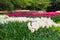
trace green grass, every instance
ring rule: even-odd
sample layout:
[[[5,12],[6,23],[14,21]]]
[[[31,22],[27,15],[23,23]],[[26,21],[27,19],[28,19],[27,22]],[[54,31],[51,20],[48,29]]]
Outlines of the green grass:
[[[32,32],[28,29],[27,24],[27,22],[20,22],[22,23],[16,22],[10,22],[7,24],[0,24],[0,40],[60,40],[60,27],[53,27],[46,29],[48,28],[41,28],[34,32],[35,33],[30,33]]]

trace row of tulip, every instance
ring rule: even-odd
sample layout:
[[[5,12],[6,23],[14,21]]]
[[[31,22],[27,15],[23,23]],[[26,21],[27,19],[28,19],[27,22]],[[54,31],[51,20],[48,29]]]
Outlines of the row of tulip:
[[[41,12],[43,13],[39,12],[35,13],[29,12],[31,13],[27,12],[29,13],[15,13],[11,14],[13,13],[7,14],[7,15],[11,17],[12,16],[18,16],[16,17],[23,16],[33,16],[31,17],[38,16],[45,16],[49,17],[56,16],[60,14],[59,12]]]
[[[52,20],[50,19],[52,18],[41,17],[40,19],[39,17],[35,18],[21,17],[11,17],[5,16],[1,16],[0,19],[0,23],[4,24],[10,22],[17,22],[15,21],[22,22],[28,22],[28,24],[27,24],[29,31],[30,29],[32,33],[33,32],[37,31],[40,27],[44,28],[44,27],[48,28],[53,26],[58,27],[56,26],[60,26],[59,24],[57,24]]]
[[[28,23],[28,27],[30,31],[31,29],[31,32],[35,32],[36,31],[40,28],[42,27],[42,28],[46,27],[47,28],[54,26],[55,27],[59,27],[60,25],[60,24],[56,24],[53,20],[50,19],[52,18],[48,18],[42,17],[40,18],[36,18],[31,22]]]

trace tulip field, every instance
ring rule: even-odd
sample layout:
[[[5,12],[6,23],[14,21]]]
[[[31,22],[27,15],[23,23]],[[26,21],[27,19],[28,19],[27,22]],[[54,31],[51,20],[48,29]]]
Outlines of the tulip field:
[[[45,12],[43,13],[22,13],[24,14],[20,13],[13,13],[12,15],[12,13],[4,15],[0,15],[0,40],[60,40],[60,13],[58,12]]]

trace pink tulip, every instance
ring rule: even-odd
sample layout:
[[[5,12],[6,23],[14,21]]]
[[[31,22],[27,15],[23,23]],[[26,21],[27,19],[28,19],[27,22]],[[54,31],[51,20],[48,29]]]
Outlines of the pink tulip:
[[[17,16],[15,17],[22,16],[33,16],[31,17],[38,16],[44,16],[51,17],[59,15],[59,13],[55,12],[44,12],[42,13],[20,13],[8,14],[7,15],[11,17],[12,16]]]

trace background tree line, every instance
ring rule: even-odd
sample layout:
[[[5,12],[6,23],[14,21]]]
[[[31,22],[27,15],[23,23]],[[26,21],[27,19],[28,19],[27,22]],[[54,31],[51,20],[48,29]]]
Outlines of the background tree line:
[[[60,10],[60,1],[58,0],[0,0],[0,10],[6,10],[11,11],[17,9],[24,9],[35,10],[48,11],[55,11]]]

